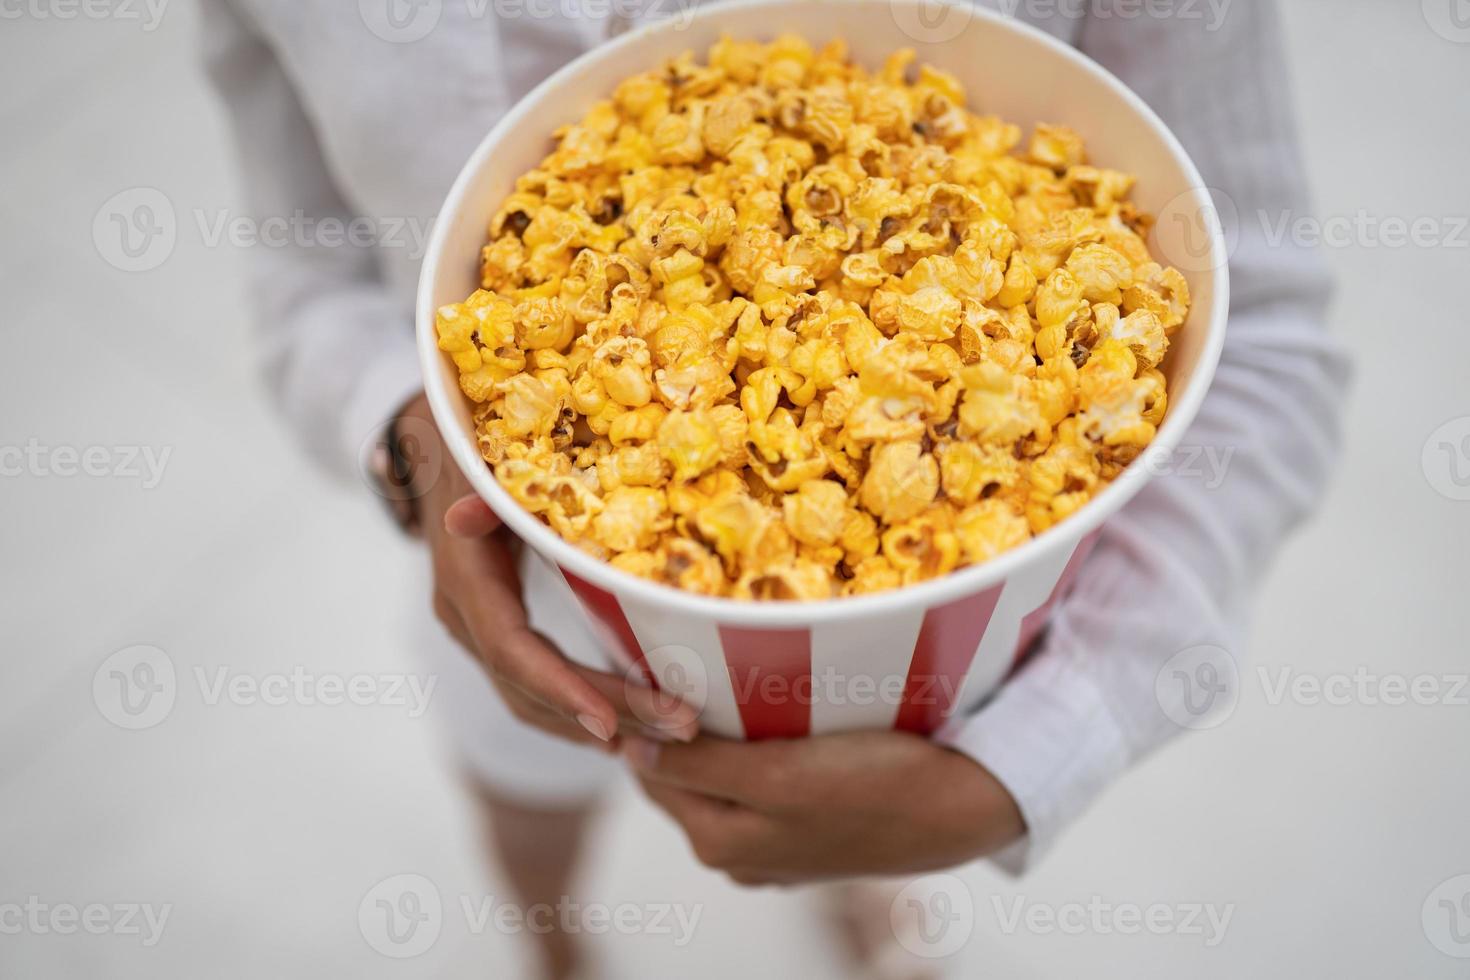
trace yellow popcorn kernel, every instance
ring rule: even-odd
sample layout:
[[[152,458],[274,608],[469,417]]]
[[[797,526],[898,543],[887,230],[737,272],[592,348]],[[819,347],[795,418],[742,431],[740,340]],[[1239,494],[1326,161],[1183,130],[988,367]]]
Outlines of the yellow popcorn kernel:
[[[721,466],[737,469],[743,468],[748,461],[746,447],[748,427],[748,421],[742,409],[736,405],[716,405],[709,410],[709,415],[714,419],[719,435],[721,450]]]
[[[970,565],[986,561],[1025,542],[1030,536],[1030,529],[1026,520],[1000,500],[982,500],[964,509],[956,516],[955,533],[964,561]]]
[[[828,471],[829,465],[825,455],[810,433],[797,428],[791,413],[778,408],[767,422],[752,422],[747,431],[748,466],[753,474],[765,485],[775,491],[792,491],[808,480],[820,478]]]
[[[756,102],[743,94],[738,94],[717,99],[711,103],[704,117],[702,137],[707,151],[717,157],[728,157],[738,140],[754,124],[756,115]]]
[[[807,69],[812,63],[814,55],[809,43],[796,35],[783,35],[768,45],[766,51],[767,60],[759,72],[760,85],[773,90],[800,85],[805,77]]]
[[[890,526],[907,520],[919,514],[933,502],[939,487],[939,467],[932,455],[924,452],[918,442],[897,442],[877,446],[872,450],[870,465],[861,487],[860,498],[863,507],[885,524]]]
[[[804,342],[792,350],[787,360],[792,372],[804,381],[790,393],[790,399],[797,406],[809,405],[819,392],[829,389],[840,379],[849,375],[848,366],[842,349],[835,341],[821,339]]]
[[[660,454],[657,442],[650,441],[637,444],[622,444],[608,452],[595,462],[596,472],[600,488],[606,492],[622,486],[652,487],[661,485],[668,479],[668,468]]]
[[[1136,182],[1134,176],[1111,170],[1078,164],[1067,171],[1065,181],[1080,204],[1090,207],[1100,214],[1110,212],[1116,204],[1126,198]]]
[[[574,336],[575,323],[559,299],[555,297],[529,298],[516,305],[514,311],[517,341],[520,347],[525,350],[548,348],[561,349],[570,343]]]
[[[672,113],[663,116],[654,126],[650,135],[656,161],[665,164],[697,164],[704,158],[706,151],[703,138],[703,122],[705,111],[703,104],[695,103],[686,114]]]
[[[510,379],[502,385],[499,416],[505,423],[509,432],[517,437],[547,436],[558,421],[565,403],[549,385],[531,375],[521,374]]]
[[[660,455],[672,465],[675,479],[681,481],[694,479],[720,462],[722,455],[721,432],[715,417],[707,411],[672,411],[664,418],[657,433]]]
[[[1020,463],[1009,449],[1004,447],[957,441],[939,446],[935,451],[940,464],[941,483],[946,497],[958,505],[968,505],[1000,489],[1013,487],[1020,478]]]
[[[848,519],[848,497],[846,489],[840,484],[827,480],[811,480],[801,484],[795,493],[786,495],[782,501],[785,521],[793,537],[801,543],[819,547],[833,545],[841,538]]]
[[[546,518],[560,534],[575,541],[587,535],[592,522],[605,506],[600,497],[579,478],[568,476],[552,478],[541,509]]]
[[[1154,427],[1143,418],[1152,384],[1135,380],[1136,362],[1130,350],[1117,340],[1106,340],[1100,344],[1079,374],[1080,403],[1084,410],[1078,419],[1085,433],[1109,446],[1126,445],[1146,445],[1154,436]]]
[[[882,534],[882,552],[893,568],[897,570],[904,584],[911,584],[948,574],[957,566],[960,556],[960,546],[952,527],[952,520],[946,511],[937,510],[890,528]]]
[[[961,300],[952,292],[940,286],[927,286],[912,294],[900,295],[896,315],[898,328],[919,337],[931,340],[944,340],[952,337],[959,326],[962,309]]]
[[[1140,309],[1117,322],[1105,335],[1113,338],[1128,346],[1140,363],[1147,368],[1156,367],[1162,360],[1168,348],[1168,339],[1162,323],[1157,314],[1145,309]]]
[[[659,533],[671,526],[672,520],[668,514],[664,493],[660,490],[643,487],[621,487],[610,491],[602,501],[602,510],[592,519],[592,530],[599,541],[615,552],[651,547]]]
[[[589,366],[590,373],[602,386],[609,398],[621,405],[634,408],[647,404],[652,399],[651,368],[651,356],[646,342],[638,338],[619,337],[608,340],[597,349]]]
[[[1011,445],[1037,431],[1044,423],[1036,406],[1027,395],[1027,379],[1014,376],[998,365],[991,363],[982,363],[964,368],[962,375],[966,389],[962,397],[958,414],[958,433],[960,437],[994,445]]]
[[[1137,270],[1137,281],[1123,293],[1122,310],[1127,313],[1143,310],[1154,313],[1160,320],[1167,334],[1171,335],[1185,321],[1190,303],[1190,292],[1187,282],[1177,269],[1160,267],[1155,263],[1151,263]]]
[[[778,600],[808,600],[830,598],[833,588],[830,574],[826,568],[809,560],[797,560],[788,565],[747,570],[734,584],[730,593],[736,598],[765,601]]]
[[[739,567],[744,554],[754,548],[773,519],[771,512],[763,505],[748,496],[740,495],[728,495],[714,501],[694,513],[692,523],[699,537],[723,559],[727,573],[734,574]]]
[[[1035,295],[1038,285],[1036,274],[1019,252],[1012,255],[1005,274],[1002,287],[996,297],[997,302],[1006,308],[1024,305]]]
[[[663,406],[656,403],[650,403],[637,408],[624,411],[613,417],[607,434],[610,441],[615,446],[633,442],[645,442],[654,439],[668,412]]]
[[[844,551],[844,564],[853,569],[864,561],[876,555],[880,546],[877,521],[874,517],[864,511],[848,506],[838,543]]]
[[[904,584],[900,574],[889,562],[887,558],[881,555],[874,555],[862,561],[852,569],[852,578],[842,585],[842,594],[846,596],[855,596],[891,590],[899,587]]]
[[[1074,512],[1090,499],[1098,481],[1096,459],[1088,452],[1064,441],[1055,444],[1031,464],[1028,475],[1031,486],[1025,506],[1025,515],[1032,533],[1041,533]]]
[[[1042,330],[1064,325],[1075,315],[1083,304],[1084,286],[1067,269],[1057,269],[1038,288],[1035,299],[1035,313],[1038,324]]]
[[[1029,155],[1034,162],[1060,173],[1087,162],[1084,144],[1080,135],[1068,127],[1058,125],[1038,124],[1030,144]]]
[[[1132,284],[1134,274],[1131,264],[1124,255],[1105,245],[1099,244],[1085,244],[1074,250],[1066,260],[1065,267],[1081,286],[1083,297],[1090,303],[1107,303],[1116,305],[1122,298],[1122,290]]]

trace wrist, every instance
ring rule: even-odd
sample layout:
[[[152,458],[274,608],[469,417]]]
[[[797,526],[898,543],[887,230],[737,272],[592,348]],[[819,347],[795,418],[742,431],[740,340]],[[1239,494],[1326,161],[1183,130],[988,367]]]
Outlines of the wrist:
[[[375,488],[386,503],[395,522],[408,533],[419,534],[423,524],[424,499],[437,482],[443,466],[443,446],[425,396],[422,391],[404,404],[385,424],[382,438],[373,455],[372,465]]]

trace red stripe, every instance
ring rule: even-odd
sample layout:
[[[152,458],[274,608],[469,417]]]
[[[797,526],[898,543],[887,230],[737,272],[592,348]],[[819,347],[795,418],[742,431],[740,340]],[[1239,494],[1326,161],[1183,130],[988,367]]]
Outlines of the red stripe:
[[[1046,625],[1052,609],[1071,588],[1082,565],[1095,545],[1101,531],[1094,531],[1081,540],[1070,557],[1050,595],[1044,603],[1024,617],[1021,624],[1015,658],[1015,665],[1022,663],[1031,652],[1033,644]]]
[[[811,665],[811,635],[808,629],[778,630],[759,630],[720,625],[719,632],[728,671],[747,740],[806,737],[810,732],[810,708],[812,696]]]
[[[926,735],[934,733],[951,709],[999,600],[1003,586],[996,586],[988,591],[927,610],[921,626],[908,672],[903,699],[894,724],[895,729]]]
[[[637,665],[641,670],[646,681],[654,688],[658,687],[655,676],[645,659],[643,651],[616,596],[578,577],[561,566],[562,574],[589,614],[604,624],[621,646],[628,662]]]

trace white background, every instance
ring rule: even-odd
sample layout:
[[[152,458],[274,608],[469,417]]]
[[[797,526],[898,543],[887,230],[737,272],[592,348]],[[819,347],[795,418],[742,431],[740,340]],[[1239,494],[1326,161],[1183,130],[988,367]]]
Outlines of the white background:
[[[414,670],[400,612],[422,596],[413,551],[389,529],[369,493],[317,479],[258,389],[244,321],[238,250],[204,247],[191,227],[160,269],[130,275],[105,264],[92,244],[92,216],[113,193],[141,185],[163,188],[179,209],[230,207],[235,198],[221,115],[194,63],[195,10],[176,1],[152,33],[136,22],[18,18],[0,24],[0,445],[142,445],[173,452],[158,488],[125,478],[0,477],[0,902],[173,904],[163,941],[149,950],[125,936],[0,935],[0,974],[7,976],[393,977],[519,975],[519,941],[494,932],[471,937],[454,912],[459,894],[503,894],[503,883],[481,862],[474,817],[433,724],[392,707],[204,705],[192,676],[196,665],[258,675],[302,665],[321,674]],[[1240,707],[1223,726],[1184,738],[1115,787],[1032,877],[1018,884],[980,866],[963,871],[978,917],[956,972],[1001,977],[1470,976],[1470,963],[1437,952],[1421,924],[1421,906],[1441,881],[1470,871],[1470,707],[1269,704],[1255,666],[1317,674],[1367,668],[1408,676],[1465,673],[1470,506],[1437,493],[1420,460],[1425,441],[1441,423],[1470,415],[1470,249],[1332,248],[1342,288],[1333,321],[1359,362],[1342,465],[1329,503],[1266,580]],[[1430,31],[1417,0],[1294,0],[1286,6],[1299,108],[1320,216],[1470,216],[1470,47]],[[602,824],[579,896],[588,902],[704,902],[696,942],[680,952],[656,936],[594,941],[609,976],[841,976],[812,893],[741,892],[693,864],[672,827],[624,786]],[[1226,941],[1206,951],[1198,937],[1003,934],[990,897],[1056,906],[1072,902],[1234,904]],[[421,959],[398,961],[375,954],[358,930],[357,903],[383,877],[408,872],[429,876],[452,911],[441,938]],[[181,672],[179,702],[163,724],[135,733],[114,727],[92,704],[92,675],[109,654],[138,643],[161,647]]]

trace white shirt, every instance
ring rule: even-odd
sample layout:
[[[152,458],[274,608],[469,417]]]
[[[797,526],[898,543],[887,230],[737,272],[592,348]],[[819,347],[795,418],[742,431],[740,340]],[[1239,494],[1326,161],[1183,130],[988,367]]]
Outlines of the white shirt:
[[[1199,645],[1215,645],[1240,658],[1252,589],[1288,531],[1314,509],[1336,448],[1336,427],[1347,376],[1346,361],[1323,327],[1330,282],[1316,256],[1291,243],[1268,242],[1262,217],[1306,211],[1305,188],[1293,131],[1279,25],[1273,0],[1239,0],[1226,6],[1173,4],[1174,17],[1100,16],[1113,2],[1048,4],[1058,12],[1026,18],[1097,59],[1147,100],[1179,137],[1211,186],[1226,191],[1241,215],[1232,267],[1232,313],[1216,381],[1183,445],[1205,463],[1159,477],[1109,523],[1034,658],[977,714],[951,721],[939,738],[985,765],[1016,796],[1029,836],[1000,860],[1017,869],[1046,849],[1060,830],[1129,765],[1177,735],[1183,689],[1154,683],[1173,655]],[[384,238],[378,245],[255,249],[252,291],[269,379],[284,409],[316,454],[347,470],[357,465],[362,446],[421,385],[411,330],[421,239],[464,160],[502,113],[551,71],[622,27],[618,18],[496,17],[494,4],[443,3],[439,26],[414,43],[390,43],[367,29],[358,4],[267,0],[205,0],[205,38],[211,72],[231,111],[248,199],[256,217],[372,218]]]

